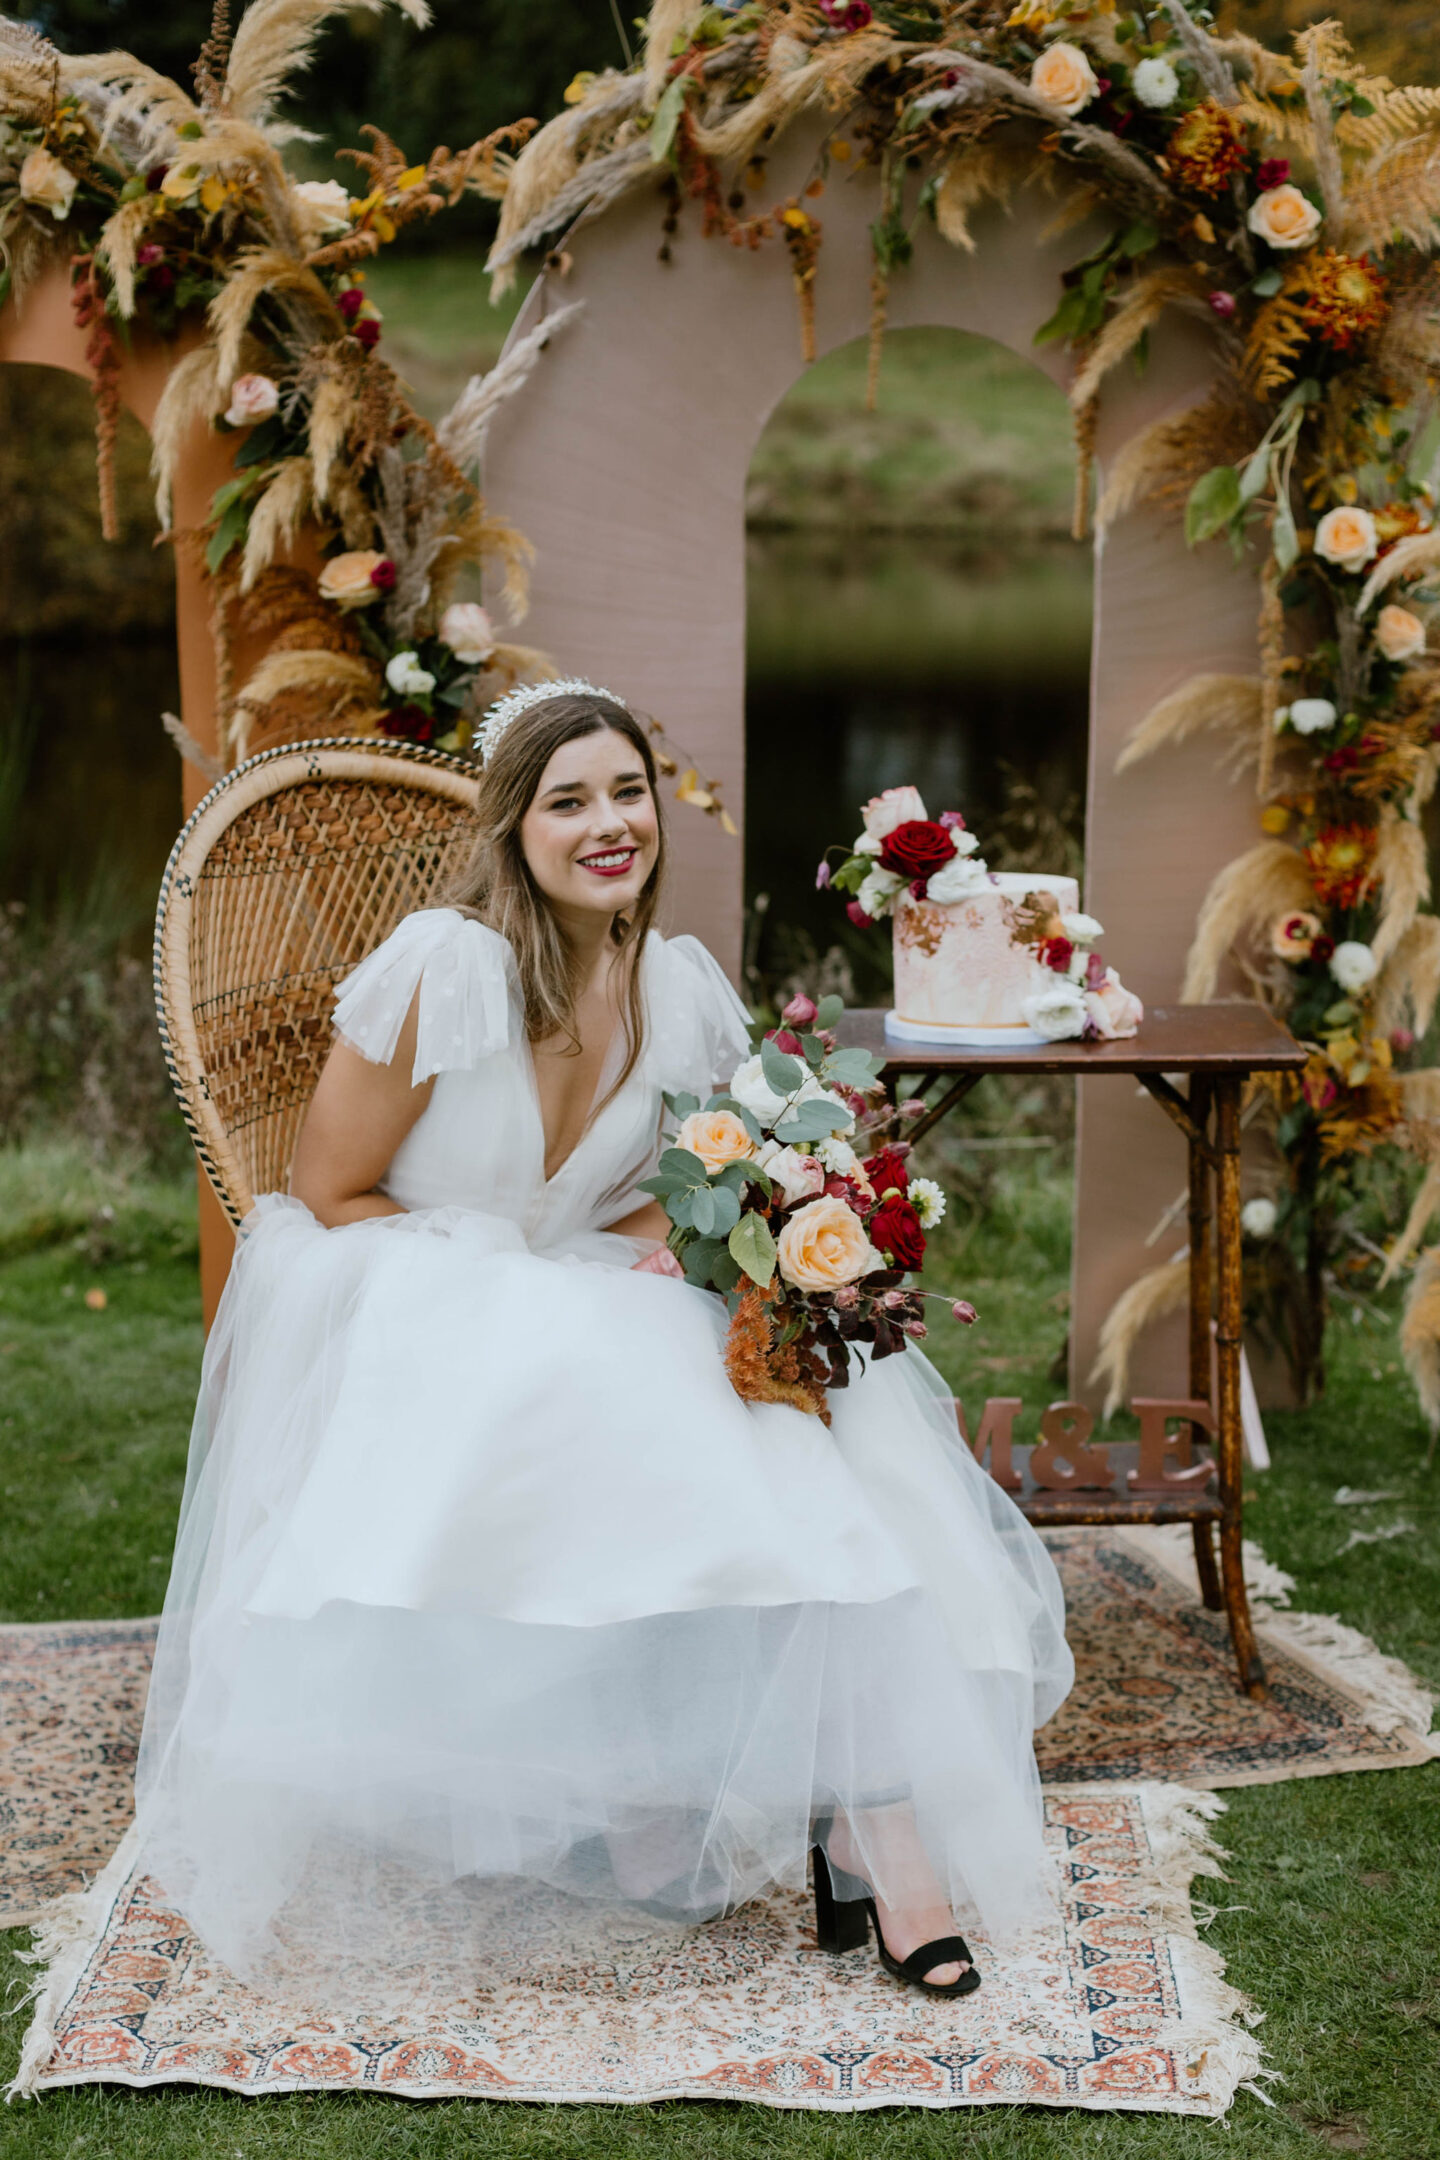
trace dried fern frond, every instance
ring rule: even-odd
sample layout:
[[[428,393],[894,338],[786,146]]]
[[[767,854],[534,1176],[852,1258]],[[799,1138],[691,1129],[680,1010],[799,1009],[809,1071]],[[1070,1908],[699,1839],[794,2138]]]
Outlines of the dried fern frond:
[[[1413,534],[1399,541],[1384,555],[1367,580],[1356,606],[1357,615],[1364,615],[1378,595],[1401,579],[1416,576],[1440,562],[1440,529]]]
[[[1382,894],[1378,927],[1370,942],[1376,958],[1383,963],[1394,951],[1429,896],[1430,884],[1425,837],[1422,829],[1387,805],[1381,812],[1372,875]]]
[[[1263,304],[1253,320],[1244,355],[1244,375],[1247,388],[1258,400],[1267,400],[1293,380],[1300,355],[1309,341],[1311,333],[1296,303],[1283,291]]]
[[[1093,400],[1105,375],[1132,351],[1169,305],[1196,297],[1200,290],[1199,282],[1188,268],[1168,267],[1141,277],[1133,284],[1102,329],[1078,371],[1068,394],[1073,410],[1079,411]]]
[[[1195,676],[1158,703],[1134,728],[1116,762],[1115,770],[1121,773],[1161,747],[1173,746],[1206,729],[1253,735],[1261,711],[1262,685],[1258,678],[1217,673]]]
[[[1422,1037],[1430,1025],[1440,993],[1440,916],[1417,915],[1400,937],[1376,979],[1374,1012],[1376,1032],[1386,1036],[1405,1023],[1407,1008],[1414,1034]]]
[[[1352,255],[1379,253],[1399,238],[1426,252],[1433,244],[1440,211],[1440,145],[1432,139],[1420,139],[1386,149],[1365,171],[1354,176],[1348,188],[1336,236],[1336,245]]]
[[[1440,1249],[1427,1251],[1418,1265],[1406,1300],[1400,1334],[1401,1354],[1432,1433],[1440,1432]]]
[[[207,343],[186,354],[169,372],[157,405],[151,429],[152,441],[151,472],[156,484],[156,513],[162,532],[170,530],[174,476],[192,429],[199,423],[208,423],[221,402],[215,348]]]
[[[249,518],[240,576],[240,591],[247,594],[281,548],[293,543],[302,520],[312,501],[312,468],[308,455],[281,460],[274,476],[256,502]]]
[[[1184,1252],[1139,1277],[1112,1305],[1100,1329],[1097,1355],[1089,1377],[1091,1384],[1105,1383],[1107,1389],[1101,1416],[1108,1421],[1129,1394],[1131,1364],[1136,1345],[1147,1328],[1187,1305],[1189,1296],[1189,1270]]]
[[[223,104],[239,119],[263,122],[291,79],[310,64],[319,33],[330,18],[346,11],[381,13],[386,0],[252,0],[234,33],[222,90]],[[431,17],[426,0],[394,0],[415,26],[425,28]]]
[[[1181,1003],[1204,1003],[1214,995],[1222,963],[1234,944],[1270,923],[1278,915],[1310,906],[1315,897],[1308,871],[1300,855],[1282,840],[1265,840],[1222,869],[1213,880],[1201,908],[1180,994]]]

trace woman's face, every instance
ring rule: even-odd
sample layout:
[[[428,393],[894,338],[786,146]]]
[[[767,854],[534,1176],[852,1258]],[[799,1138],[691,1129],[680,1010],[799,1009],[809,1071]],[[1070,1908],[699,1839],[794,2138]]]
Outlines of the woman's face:
[[[659,844],[657,808],[639,751],[625,734],[606,728],[564,743],[549,761],[520,827],[521,848],[538,887],[558,915],[612,915],[635,904],[655,865]]]

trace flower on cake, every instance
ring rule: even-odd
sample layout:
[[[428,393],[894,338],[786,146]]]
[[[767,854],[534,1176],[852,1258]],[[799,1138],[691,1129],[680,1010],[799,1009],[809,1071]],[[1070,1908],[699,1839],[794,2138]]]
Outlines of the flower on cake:
[[[846,910],[857,927],[866,927],[893,914],[906,888],[913,899],[951,905],[972,895],[988,881],[989,871],[977,852],[978,842],[959,813],[948,810],[932,821],[919,791],[911,785],[886,789],[862,806],[863,827],[844,862],[832,871],[826,858],[816,884],[852,896]]]
[[[861,813],[866,834],[878,842],[883,840],[901,823],[927,820],[928,814],[919,791],[911,785],[887,789],[863,804]]]
[[[1057,975],[1049,985],[1032,994],[1023,1001],[1021,1011],[1025,1024],[1044,1041],[1056,1041],[1080,1038],[1085,1032],[1089,1015],[1085,993],[1065,976]]]
[[[896,896],[905,889],[906,879],[882,867],[870,867],[866,872],[856,894],[859,907],[872,921],[880,919],[890,912]]]
[[[1086,1036],[1104,1040],[1128,1038],[1136,1033],[1144,1017],[1143,1002],[1122,984],[1114,968],[1106,968],[1098,985],[1085,990]]]
[[[939,904],[952,904],[988,886],[989,874],[984,863],[975,858],[958,855],[927,879],[925,898]]]

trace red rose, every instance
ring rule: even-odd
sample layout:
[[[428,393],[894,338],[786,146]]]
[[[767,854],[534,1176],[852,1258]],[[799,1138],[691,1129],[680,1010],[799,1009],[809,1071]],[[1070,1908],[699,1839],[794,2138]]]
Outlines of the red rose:
[[[1256,185],[1260,191],[1267,192],[1288,182],[1290,175],[1290,161],[1284,157],[1261,160],[1256,173]]]
[[[1074,947],[1069,939],[1058,935],[1045,939],[1040,943],[1037,956],[1041,964],[1061,974],[1068,972],[1074,953]]]
[[[904,1158],[898,1150],[892,1147],[884,1147],[863,1164],[877,1195],[882,1195],[891,1187],[896,1188],[902,1196],[908,1192],[908,1172]]]
[[[365,318],[358,321],[353,325],[352,334],[367,350],[373,349],[378,342],[381,334],[381,326],[378,320],[371,318]]]
[[[955,857],[956,849],[951,832],[937,822],[926,820],[910,820],[896,826],[886,838],[878,859],[881,867],[909,881],[926,878]]]
[[[379,592],[388,592],[394,589],[397,577],[396,566],[390,558],[383,557],[375,563],[370,573],[369,582]]]
[[[436,720],[416,703],[407,703],[390,709],[377,722],[379,731],[387,736],[398,737],[424,744],[432,741],[436,732]]]
[[[872,1244],[889,1257],[890,1265],[905,1270],[914,1270],[922,1265],[926,1243],[917,1213],[908,1201],[902,1198],[883,1202],[870,1219],[867,1228]]]
[[[1313,941],[1309,957],[1314,961],[1322,965],[1327,964],[1335,951],[1335,941],[1327,935],[1323,934]]]
[[[344,290],[337,295],[335,304],[338,312],[347,323],[353,322],[358,316],[364,304],[364,293],[357,287],[352,287]]]
[[[798,1057],[802,1052],[802,1045],[799,1037],[787,1029],[769,1031],[768,1037],[782,1053]]]

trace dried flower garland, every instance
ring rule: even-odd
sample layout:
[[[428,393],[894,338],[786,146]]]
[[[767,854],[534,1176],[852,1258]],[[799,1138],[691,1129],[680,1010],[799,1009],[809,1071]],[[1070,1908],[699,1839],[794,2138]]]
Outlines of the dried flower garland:
[[[1212,328],[1216,374],[1207,399],[1128,444],[1107,479],[1100,524],[1148,500],[1181,514],[1193,546],[1224,536],[1260,577],[1260,678],[1202,676],[1169,698],[1137,728],[1124,763],[1206,728],[1233,735],[1257,770],[1262,841],[1216,879],[1197,928],[1183,995],[1211,997],[1229,958],[1312,1049],[1308,1072],[1251,1104],[1274,1135],[1273,1212],[1252,1217],[1251,1311],[1288,1350],[1302,1395],[1322,1384],[1323,1321],[1339,1263],[1364,1259],[1344,1228],[1361,1157],[1383,1143],[1410,1149],[1428,1171],[1386,1274],[1411,1261],[1440,1202],[1440,1072],[1413,1060],[1440,993],[1440,919],[1431,913],[1421,814],[1440,767],[1440,663],[1426,649],[1440,553],[1431,422],[1440,357],[1435,219],[1440,215],[1440,90],[1396,86],[1362,68],[1334,22],[1301,32],[1285,56],[1242,34],[1222,36],[1189,0],[1122,8],[1086,0],[904,0],[871,6],[777,0],[697,7],[660,0],[637,68],[578,78],[569,111],[526,144],[512,172],[490,265],[502,283],[525,250],[661,176],[670,234],[686,201],[700,204],[705,231],[752,249],[773,239],[789,250],[808,356],[823,227],[808,205],[838,168],[871,167],[879,187],[872,237],[872,392],[890,279],[904,269],[919,220],[969,251],[973,209],[1048,170],[1111,224],[1107,238],[1064,275],[1059,305],[1038,335],[1073,351],[1072,401],[1082,465],[1075,532],[1085,531],[1096,406],[1105,380],[1175,308]],[[1429,1419],[1440,1429],[1440,1249],[1419,1267],[1404,1332],[1405,1354]],[[767,151],[805,113],[825,121],[815,169],[801,197],[761,209]]]

